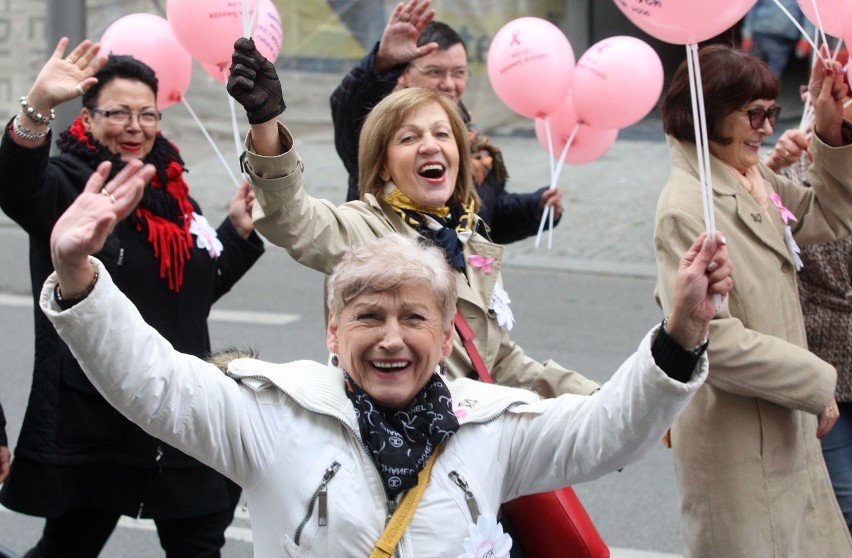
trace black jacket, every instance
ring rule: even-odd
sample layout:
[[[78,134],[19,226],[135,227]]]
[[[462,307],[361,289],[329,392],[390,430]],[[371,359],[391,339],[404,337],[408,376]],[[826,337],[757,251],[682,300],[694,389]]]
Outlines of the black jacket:
[[[383,74],[378,74],[373,70],[378,44],[343,79],[331,96],[330,101],[335,134],[335,147],[349,175],[347,202],[359,198],[358,178],[358,144],[361,127],[370,110],[396,87],[397,81],[406,66],[400,65]],[[520,194],[506,192],[505,183],[498,180],[490,171],[477,190],[482,202],[478,214],[489,227],[489,236],[494,242],[502,244],[514,242],[536,234],[541,220],[540,198],[546,187],[541,188],[532,193]],[[461,113],[466,124],[470,122],[470,114],[460,102]]]
[[[80,193],[93,170],[75,156],[64,154],[49,158],[49,143],[33,150],[19,146],[9,136],[8,126],[0,145],[0,208],[28,233],[31,284],[34,300],[35,345],[32,387],[17,445],[11,475],[0,497],[0,501],[14,509],[38,515],[54,511],[50,504],[42,505],[25,496],[29,488],[15,482],[16,472],[20,478],[34,477],[25,470],[28,466],[123,465],[156,472],[193,468],[201,483],[210,481],[209,475],[220,476],[194,459],[152,437],[118,413],[96,391],[39,307],[37,297],[46,278],[53,271],[48,244],[53,224]],[[180,351],[199,356],[208,355],[210,348],[207,320],[212,304],[235,284],[263,253],[263,242],[256,233],[244,240],[226,217],[216,232],[224,248],[217,260],[194,244],[185,266],[184,283],[178,292],[169,289],[164,279],[159,278],[159,260],[154,257],[152,246],[127,218],[116,226],[97,258],[103,262],[119,288],[133,301],[144,318]],[[195,489],[188,485],[183,497],[190,497]],[[197,203],[189,198],[196,213],[201,213]]]

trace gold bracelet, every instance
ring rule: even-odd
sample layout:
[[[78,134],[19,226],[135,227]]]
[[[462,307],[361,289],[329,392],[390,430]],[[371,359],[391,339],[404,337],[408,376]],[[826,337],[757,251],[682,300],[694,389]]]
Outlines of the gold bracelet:
[[[99,269],[95,264],[91,264],[94,272],[93,278],[91,282],[82,293],[69,299],[63,297],[58,283],[55,290],[55,296],[57,301],[78,301],[87,297],[94,289],[99,277]]]

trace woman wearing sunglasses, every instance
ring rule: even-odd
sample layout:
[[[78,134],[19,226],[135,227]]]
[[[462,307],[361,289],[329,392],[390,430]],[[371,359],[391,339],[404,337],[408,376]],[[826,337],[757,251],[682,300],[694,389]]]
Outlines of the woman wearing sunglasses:
[[[699,50],[710,157],[709,170],[716,228],[725,232],[733,267],[734,287],[711,321],[710,373],[708,381],[672,427],[670,439],[680,493],[685,557],[852,556],[852,541],[836,502],[821,453],[820,442],[839,416],[834,396],[836,368],[809,352],[796,283],[799,245],[826,242],[849,235],[852,222],[852,127],[844,121],[842,101],[847,91],[838,63],[815,62],[809,85],[816,112],[814,134],[809,147],[814,160],[809,177],[812,188],[801,187],[763,165],[759,150],[777,122],[779,81],[757,57],[719,44]],[[672,171],[658,201],[655,235],[658,268],[657,301],[668,312],[678,262],[697,232],[706,230],[699,176],[687,63],[676,71],[662,105],[663,123],[670,147]]]

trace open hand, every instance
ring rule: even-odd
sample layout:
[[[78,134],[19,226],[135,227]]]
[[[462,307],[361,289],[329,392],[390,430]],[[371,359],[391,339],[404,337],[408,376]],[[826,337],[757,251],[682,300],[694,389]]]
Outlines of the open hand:
[[[69,297],[84,290],[91,280],[92,271],[88,263],[88,256],[101,250],[108,236],[118,222],[128,216],[141,199],[145,184],[151,179],[155,171],[151,164],[144,165],[140,160],[129,161],[113,179],[106,183],[111,167],[111,162],[102,162],[89,179],[83,191],[59,218],[54,226],[50,240],[52,260],[58,275],[61,290]]]
[[[80,94],[77,88],[79,83],[84,91],[88,89],[98,81],[94,76],[103,66],[106,62],[106,57],[97,57],[101,45],[85,39],[66,56],[64,54],[69,42],[68,37],[63,37],[59,41],[54,51],[39,73],[32,87],[26,96],[29,104],[36,110],[46,115],[49,110],[64,102],[77,98]]]
[[[375,69],[378,73],[382,73],[400,64],[406,64],[417,58],[430,53],[438,48],[438,44],[434,42],[418,47],[417,41],[424,27],[435,18],[435,10],[430,8],[431,0],[410,0],[405,4],[399,2],[392,13],[381,38],[377,52],[375,64]]]

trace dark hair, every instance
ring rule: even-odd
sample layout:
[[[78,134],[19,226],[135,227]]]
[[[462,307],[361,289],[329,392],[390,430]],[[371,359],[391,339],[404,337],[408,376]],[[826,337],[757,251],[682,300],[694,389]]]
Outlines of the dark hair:
[[[130,55],[117,55],[110,54],[106,63],[95,75],[98,81],[86,91],[82,98],[83,106],[90,109],[96,107],[99,94],[102,88],[111,81],[118,78],[137,80],[149,86],[156,98],[158,91],[158,80],[152,68]]]
[[[720,44],[713,44],[699,49],[698,54],[701,75],[708,140],[727,146],[733,139],[722,137],[719,129],[722,119],[756,99],[775,100],[779,92],[779,81],[767,65],[754,55]],[[662,120],[665,133],[677,139],[695,143],[695,135],[688,67],[686,60],[677,69],[662,104]]]
[[[420,46],[433,42],[437,43],[440,50],[446,50],[457,44],[461,44],[466,53],[467,51],[466,44],[461,36],[447,24],[433,20],[424,27],[417,40],[417,45]]]

